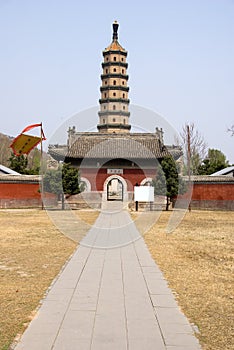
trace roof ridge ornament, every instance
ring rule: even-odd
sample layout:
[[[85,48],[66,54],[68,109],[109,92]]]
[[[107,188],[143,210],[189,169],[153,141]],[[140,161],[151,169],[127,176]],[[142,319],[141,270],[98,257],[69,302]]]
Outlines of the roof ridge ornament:
[[[113,41],[117,41],[118,39],[118,29],[119,25],[117,21],[114,21],[113,26],[112,24],[113,28]]]

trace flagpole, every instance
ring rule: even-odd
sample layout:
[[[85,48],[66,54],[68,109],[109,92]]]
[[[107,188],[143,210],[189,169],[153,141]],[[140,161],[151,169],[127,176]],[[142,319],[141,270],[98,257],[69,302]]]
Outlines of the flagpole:
[[[43,139],[43,135],[42,122],[41,122],[40,126],[41,130],[40,128],[40,134],[41,138],[40,145],[41,163],[41,202],[42,200],[41,204],[41,208],[42,210],[44,209],[43,200],[43,170],[44,172],[43,167],[43,148],[42,143]]]
[[[187,126],[187,164],[188,170],[189,184],[190,192],[191,190],[191,147],[190,132],[190,128],[188,124]],[[190,213],[191,211],[191,198],[189,201],[189,205],[188,207]]]

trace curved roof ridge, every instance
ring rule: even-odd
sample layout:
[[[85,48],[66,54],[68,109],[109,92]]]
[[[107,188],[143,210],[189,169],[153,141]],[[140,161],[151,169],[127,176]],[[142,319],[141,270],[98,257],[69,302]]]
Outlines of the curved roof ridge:
[[[104,52],[111,51],[119,51],[126,52],[126,50],[121,46],[117,40],[113,40],[111,44],[106,48],[105,48]]]

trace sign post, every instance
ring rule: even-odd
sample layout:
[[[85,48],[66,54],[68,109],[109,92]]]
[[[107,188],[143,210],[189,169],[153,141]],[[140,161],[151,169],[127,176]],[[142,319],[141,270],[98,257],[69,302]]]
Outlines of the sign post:
[[[136,211],[138,211],[138,203],[141,202],[154,202],[154,187],[152,186],[138,186],[138,184],[137,183],[134,187],[134,198]]]

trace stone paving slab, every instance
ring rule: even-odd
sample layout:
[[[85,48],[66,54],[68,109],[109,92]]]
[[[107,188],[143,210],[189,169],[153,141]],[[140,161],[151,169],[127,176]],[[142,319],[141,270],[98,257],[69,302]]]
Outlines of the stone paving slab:
[[[197,350],[201,349],[190,324],[179,308],[169,287],[160,270],[152,258],[143,239],[139,238],[139,233],[131,221],[128,212],[118,211],[101,213],[96,224],[92,228],[84,239],[84,244],[79,246],[74,254],[51,287],[35,317],[23,335],[15,350],[127,350]],[[134,240],[126,245],[126,237]],[[111,244],[119,247],[110,249]],[[100,250],[100,246],[106,247]]]

